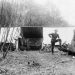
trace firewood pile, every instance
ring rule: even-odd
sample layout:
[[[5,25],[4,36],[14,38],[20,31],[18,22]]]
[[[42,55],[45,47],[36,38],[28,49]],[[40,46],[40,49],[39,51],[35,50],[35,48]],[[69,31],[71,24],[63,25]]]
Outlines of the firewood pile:
[[[44,44],[43,48],[40,50],[46,52],[50,52],[51,50],[51,45],[50,44],[46,45],[48,44]]]
[[[72,49],[71,45],[66,44],[62,44],[62,46],[57,48],[60,49],[58,50],[65,52],[69,55],[75,56],[75,53]]]

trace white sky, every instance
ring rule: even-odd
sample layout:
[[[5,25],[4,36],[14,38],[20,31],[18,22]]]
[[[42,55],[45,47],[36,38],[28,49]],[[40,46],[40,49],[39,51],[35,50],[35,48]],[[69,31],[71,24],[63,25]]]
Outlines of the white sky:
[[[66,41],[67,43],[71,43],[71,42],[73,38],[73,33],[74,35],[73,30],[75,30],[75,27],[65,27],[61,28],[63,27],[57,28],[44,27],[43,29],[43,33],[44,41],[42,41],[46,44],[50,44],[51,40],[51,38],[49,38],[48,34],[51,33],[53,33],[56,28],[58,31],[58,33],[61,39],[62,39],[62,43]]]
[[[52,2],[54,6],[55,4],[55,7],[59,10],[61,15],[71,26],[75,26],[75,0],[33,0],[38,4],[39,4],[43,6],[48,6],[49,8],[49,4],[50,6]]]
[[[61,16],[71,25],[69,26],[75,26],[75,0],[28,0],[29,2],[32,1],[38,5],[38,6],[41,5],[44,7],[48,7],[48,10],[50,8],[53,3],[53,6],[57,8],[60,12]],[[25,3],[26,0],[7,0],[7,1],[19,3]],[[2,0],[0,0],[0,1],[1,1]]]

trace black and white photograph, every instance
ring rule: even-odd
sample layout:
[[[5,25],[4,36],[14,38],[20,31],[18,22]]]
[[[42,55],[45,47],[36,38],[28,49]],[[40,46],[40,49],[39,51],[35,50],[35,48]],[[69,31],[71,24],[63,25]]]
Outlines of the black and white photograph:
[[[75,61],[75,27],[13,27],[9,28],[7,27],[3,27],[1,28],[0,37],[0,71],[1,75],[5,74],[6,75],[74,75],[75,73],[74,69],[75,69],[74,65]]]
[[[73,0],[0,0],[0,75],[75,75],[75,1]]]

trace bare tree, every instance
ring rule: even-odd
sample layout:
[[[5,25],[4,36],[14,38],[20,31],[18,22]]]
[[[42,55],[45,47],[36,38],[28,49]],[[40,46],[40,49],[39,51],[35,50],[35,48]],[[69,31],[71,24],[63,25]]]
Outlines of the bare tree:
[[[55,26],[66,26],[69,24],[64,20],[63,19],[60,14],[58,10],[55,8],[56,9],[52,8],[54,9],[50,8],[51,10],[51,12],[45,8],[37,6],[33,3],[31,1],[31,3],[27,0],[28,1],[25,5],[21,4],[20,5],[19,7],[21,8],[18,10],[20,16],[19,16],[18,20],[17,24],[18,23],[17,25],[22,26],[42,26],[46,27]],[[24,7],[25,7],[25,8],[24,9]],[[23,9],[22,10],[22,8],[23,8]]]
[[[3,27],[8,27],[11,26],[9,25],[14,26],[16,20],[17,12],[13,6],[13,5],[8,2],[2,1],[0,4],[0,26]]]
[[[1,27],[7,27],[7,34],[3,33],[6,35],[6,38],[4,42],[1,50],[3,51],[3,48],[6,42],[7,42],[8,34],[9,36],[10,27],[15,25],[15,22],[16,18],[15,19],[16,14],[15,14],[14,10],[9,2],[3,1],[1,1],[0,6],[0,29],[1,31]],[[3,52],[3,58],[5,58],[7,54],[8,49],[6,52]],[[4,39],[4,38],[3,37],[3,39]]]

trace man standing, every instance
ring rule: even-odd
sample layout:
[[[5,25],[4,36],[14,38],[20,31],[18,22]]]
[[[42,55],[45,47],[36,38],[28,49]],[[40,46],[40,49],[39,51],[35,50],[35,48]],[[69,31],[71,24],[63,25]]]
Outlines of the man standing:
[[[61,47],[61,39],[59,38],[59,34],[57,32],[59,31],[55,30],[55,32],[50,34],[49,35],[50,39],[51,37],[51,45],[52,55],[54,52],[54,47],[56,42],[60,42],[59,43]]]

